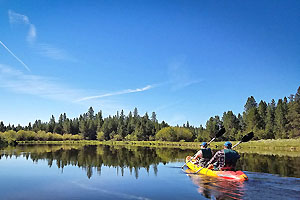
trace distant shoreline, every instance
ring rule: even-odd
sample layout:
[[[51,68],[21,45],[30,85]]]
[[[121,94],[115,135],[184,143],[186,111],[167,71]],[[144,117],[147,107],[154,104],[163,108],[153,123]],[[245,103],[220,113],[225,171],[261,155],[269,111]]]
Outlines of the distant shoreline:
[[[120,145],[124,146],[125,145],[133,146],[156,147],[169,147],[173,148],[192,149],[199,149],[201,142],[178,142],[156,141],[108,141],[86,140],[76,140],[78,141],[70,140],[66,140],[62,141],[17,141],[18,144],[71,144],[94,145]],[[252,141],[245,143],[240,144],[236,149],[244,151],[267,150],[283,151],[292,152],[300,152],[300,138],[296,139],[289,139],[267,140],[262,140]],[[224,141],[220,142],[212,142],[209,148],[216,149],[221,149],[224,143]],[[232,141],[233,145],[239,141]]]

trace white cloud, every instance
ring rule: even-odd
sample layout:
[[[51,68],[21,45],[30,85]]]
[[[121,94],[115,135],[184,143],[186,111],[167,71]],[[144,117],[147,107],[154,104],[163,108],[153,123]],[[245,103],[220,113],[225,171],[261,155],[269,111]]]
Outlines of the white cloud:
[[[31,95],[60,101],[64,101],[70,103],[75,103],[79,105],[87,107],[87,106],[100,107],[107,115],[122,109],[126,110],[126,105],[122,104],[122,102],[114,101],[106,99],[101,98],[111,96],[124,94],[140,92],[148,90],[154,87],[153,85],[149,85],[143,88],[134,89],[130,89],[117,92],[109,93],[103,95],[86,97],[87,90],[83,90],[71,88],[65,85],[61,84],[55,79],[47,77],[28,74],[23,73],[22,71],[18,70],[6,65],[0,64],[0,89],[3,88],[18,94],[27,94]]]
[[[132,89],[128,89],[120,91],[109,93],[104,94],[95,96],[90,96],[78,99],[78,100],[75,101],[77,102],[85,101],[87,100],[96,99],[112,96],[120,95],[124,94],[135,93],[145,91],[150,89],[154,87],[154,85],[147,85],[146,87],[142,88]]]
[[[46,44],[36,44],[37,32],[35,25],[31,23],[28,16],[21,14],[15,12],[11,10],[8,11],[9,20],[10,24],[23,24],[27,26],[28,26],[28,33],[26,39],[29,44],[33,47],[34,47],[37,53],[42,56],[50,58],[56,60],[64,60],[76,62],[77,60],[66,52],[65,50],[52,46],[54,45]]]
[[[34,25],[32,24],[30,24],[29,30],[28,34],[27,39],[28,42],[33,43],[35,40],[37,34],[36,33],[36,29]]]
[[[29,30],[27,36],[27,41],[31,43],[33,43],[35,41],[36,35],[36,29],[34,25],[30,23],[30,22],[29,18],[25,15],[20,14],[15,12],[11,10],[8,11],[9,20],[10,24],[20,23],[29,26]]]
[[[75,61],[77,60],[70,55],[64,50],[60,49],[48,44],[40,44],[37,46],[38,54],[39,54],[43,56],[51,58],[55,60],[62,60]]]
[[[77,100],[81,95],[81,91],[69,88],[65,86],[59,84],[55,81],[47,77],[38,76],[34,75],[28,75],[19,70],[16,70],[8,66],[0,64],[0,87],[4,88],[9,89],[17,93],[20,93],[33,95],[48,98],[57,100],[61,100],[69,102],[73,102],[76,98]]]
[[[19,23],[30,24],[29,19],[27,16],[17,13],[11,10],[9,10],[8,13],[9,18],[9,22],[12,24],[15,23]]]

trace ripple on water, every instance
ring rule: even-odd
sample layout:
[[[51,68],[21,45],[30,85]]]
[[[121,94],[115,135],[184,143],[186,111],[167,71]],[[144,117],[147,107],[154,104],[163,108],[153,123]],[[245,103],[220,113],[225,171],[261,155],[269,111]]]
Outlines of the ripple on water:
[[[287,177],[281,177],[277,175],[265,173],[249,172],[247,172],[248,178],[249,176],[249,181],[245,182],[245,195],[243,199],[280,199],[278,198],[285,199],[300,199],[300,180],[299,178]]]

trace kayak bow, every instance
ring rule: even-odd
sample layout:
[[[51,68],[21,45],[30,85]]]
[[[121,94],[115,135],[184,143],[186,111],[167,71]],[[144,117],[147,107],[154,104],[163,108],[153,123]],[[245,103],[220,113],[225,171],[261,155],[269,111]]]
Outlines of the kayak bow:
[[[194,164],[194,158],[190,163],[191,156],[187,156],[186,159],[186,163],[187,167],[193,171],[199,173],[197,174],[202,174],[207,176],[216,177],[220,178],[233,180],[242,181],[248,180],[248,178],[246,174],[243,173],[245,172],[239,171],[217,171],[202,167],[196,164]]]

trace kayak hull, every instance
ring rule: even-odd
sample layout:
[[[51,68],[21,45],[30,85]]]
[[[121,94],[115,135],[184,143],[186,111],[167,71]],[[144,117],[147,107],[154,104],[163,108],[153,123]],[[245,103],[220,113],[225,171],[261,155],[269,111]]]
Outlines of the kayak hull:
[[[239,171],[217,171],[206,168],[204,168],[199,165],[192,163],[195,161],[194,159],[189,162],[189,161],[191,158],[191,156],[187,156],[186,159],[186,163],[187,167],[193,171],[199,173],[197,174],[202,174],[207,176],[220,178],[233,180],[242,181],[248,180],[248,178],[246,174],[243,173],[245,172]]]

